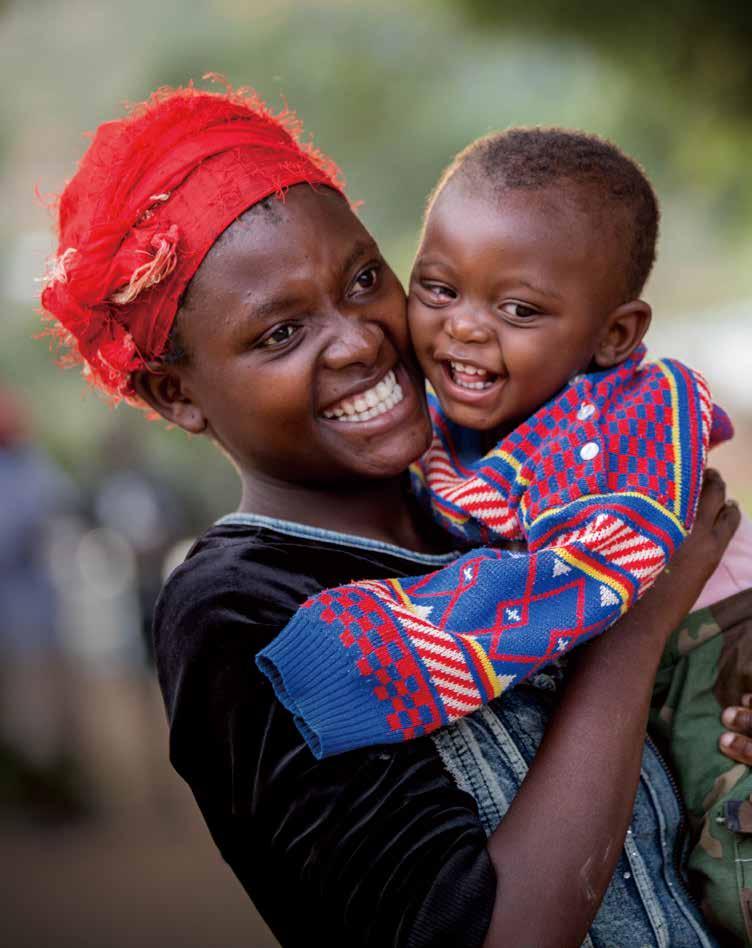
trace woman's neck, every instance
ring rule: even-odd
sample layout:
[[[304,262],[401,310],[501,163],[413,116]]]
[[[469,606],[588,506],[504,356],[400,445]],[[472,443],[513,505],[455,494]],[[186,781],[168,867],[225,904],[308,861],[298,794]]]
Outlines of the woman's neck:
[[[431,521],[422,517],[409,491],[406,475],[386,480],[360,481],[356,484],[339,484],[335,487],[317,487],[245,477],[239,510],[306,524],[312,526],[376,539],[420,552],[439,552],[448,548],[446,539]]]

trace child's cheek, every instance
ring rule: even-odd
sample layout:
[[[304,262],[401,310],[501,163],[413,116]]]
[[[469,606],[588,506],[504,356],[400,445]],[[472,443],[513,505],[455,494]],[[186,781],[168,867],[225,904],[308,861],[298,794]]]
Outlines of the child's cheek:
[[[433,338],[438,329],[438,325],[434,325],[434,321],[426,317],[425,309],[413,294],[409,294],[407,310],[408,320],[408,329],[413,348],[424,375],[429,376],[435,366],[431,357]]]

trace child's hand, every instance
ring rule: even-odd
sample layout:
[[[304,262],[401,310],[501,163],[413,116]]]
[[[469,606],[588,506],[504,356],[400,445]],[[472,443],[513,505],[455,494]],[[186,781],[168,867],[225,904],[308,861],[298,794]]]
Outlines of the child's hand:
[[[730,730],[720,735],[719,748],[723,754],[733,760],[746,765],[752,767],[752,694],[744,694],[741,698],[741,705],[727,707],[723,712],[721,718],[723,725]]]

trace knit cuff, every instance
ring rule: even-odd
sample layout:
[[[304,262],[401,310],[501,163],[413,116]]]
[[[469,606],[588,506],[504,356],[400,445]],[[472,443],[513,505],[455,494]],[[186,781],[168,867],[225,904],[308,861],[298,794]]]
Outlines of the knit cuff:
[[[304,608],[298,611],[290,622],[274,640],[256,655],[256,664],[271,683],[278,699],[291,714],[298,729],[316,758],[321,759],[359,747],[398,742],[402,739],[401,733],[388,727],[383,709],[373,693],[373,686],[360,672],[340,641],[338,632],[323,625],[313,612]]]

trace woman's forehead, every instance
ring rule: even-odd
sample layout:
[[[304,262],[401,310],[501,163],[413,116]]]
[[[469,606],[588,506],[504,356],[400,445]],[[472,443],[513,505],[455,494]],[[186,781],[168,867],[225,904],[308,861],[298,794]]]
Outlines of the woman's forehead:
[[[265,296],[278,295],[302,281],[329,281],[340,273],[344,279],[361,258],[379,252],[376,243],[341,195],[327,188],[316,188],[303,184],[290,189],[281,199],[276,197],[256,205],[230,225],[210,249],[196,273],[186,298],[186,306],[201,308],[224,297],[239,295],[252,298],[259,305],[265,305]]]

